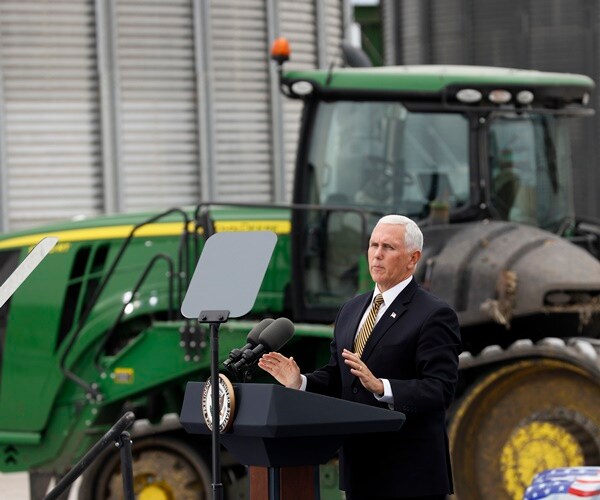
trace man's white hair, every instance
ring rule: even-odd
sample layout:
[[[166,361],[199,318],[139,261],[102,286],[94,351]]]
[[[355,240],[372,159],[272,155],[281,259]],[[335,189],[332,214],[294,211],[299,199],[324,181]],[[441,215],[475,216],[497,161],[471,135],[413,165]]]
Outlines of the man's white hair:
[[[407,251],[412,252],[417,250],[422,252],[423,242],[423,235],[420,229],[416,223],[408,217],[400,215],[393,214],[384,216],[377,221],[377,225],[382,224],[390,224],[405,225],[405,243]]]

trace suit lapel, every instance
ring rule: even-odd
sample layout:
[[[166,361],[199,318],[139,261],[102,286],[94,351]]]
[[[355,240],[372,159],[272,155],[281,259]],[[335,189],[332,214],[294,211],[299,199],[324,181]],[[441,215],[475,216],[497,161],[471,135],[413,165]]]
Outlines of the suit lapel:
[[[389,329],[400,319],[407,310],[410,302],[418,286],[414,278],[398,296],[386,310],[382,318],[376,324],[363,350],[362,359],[366,361],[369,357],[378,343],[384,336]]]
[[[346,323],[346,326],[342,329],[343,333],[343,337],[339,347],[340,350],[345,348],[353,352],[354,338],[358,329],[358,326],[364,313],[371,303],[373,298],[373,293],[367,293],[361,298],[359,298],[358,307],[355,307],[351,313]]]

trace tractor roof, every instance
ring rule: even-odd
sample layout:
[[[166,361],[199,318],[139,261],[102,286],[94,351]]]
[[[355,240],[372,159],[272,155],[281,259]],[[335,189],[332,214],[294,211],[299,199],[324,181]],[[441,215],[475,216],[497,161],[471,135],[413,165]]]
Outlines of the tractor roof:
[[[310,80],[322,88],[346,90],[356,89],[378,91],[439,92],[449,86],[529,86],[536,87],[557,86],[578,87],[583,90],[591,91],[594,87],[594,81],[585,75],[565,73],[558,73],[494,67],[446,65],[416,65],[412,66],[395,66],[360,68],[344,68],[334,69],[330,72],[326,70],[284,71],[284,78],[289,81],[300,80]]]

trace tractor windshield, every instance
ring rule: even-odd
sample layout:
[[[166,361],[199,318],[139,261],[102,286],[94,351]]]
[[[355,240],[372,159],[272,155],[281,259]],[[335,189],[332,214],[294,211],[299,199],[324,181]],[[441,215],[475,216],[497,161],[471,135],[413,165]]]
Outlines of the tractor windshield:
[[[467,206],[470,198],[469,137],[468,120],[463,114],[454,113],[412,112],[398,102],[372,102],[338,101],[319,103],[309,155],[309,186],[311,202],[330,205],[351,205],[383,213],[401,213],[418,219],[426,217],[433,203],[440,203],[451,210]]]
[[[572,214],[572,205],[570,179],[570,145],[567,118],[548,115],[502,114],[491,118],[489,129],[488,146],[491,195],[491,202],[501,219],[532,225],[549,230],[556,230],[561,221]]]

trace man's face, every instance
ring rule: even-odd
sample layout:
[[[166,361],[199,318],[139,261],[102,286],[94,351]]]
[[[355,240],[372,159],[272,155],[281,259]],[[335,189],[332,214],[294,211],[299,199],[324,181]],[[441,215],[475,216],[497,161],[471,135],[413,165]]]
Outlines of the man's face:
[[[378,224],[374,229],[371,235],[368,252],[369,269],[372,278],[382,292],[386,291],[410,276],[414,273],[418,261],[421,255],[420,251],[407,252],[404,241],[406,226],[398,224]]]

